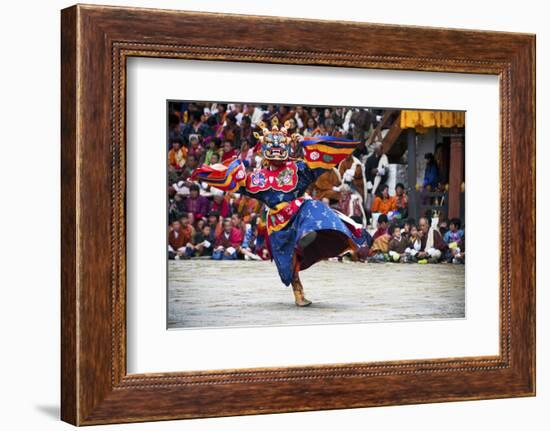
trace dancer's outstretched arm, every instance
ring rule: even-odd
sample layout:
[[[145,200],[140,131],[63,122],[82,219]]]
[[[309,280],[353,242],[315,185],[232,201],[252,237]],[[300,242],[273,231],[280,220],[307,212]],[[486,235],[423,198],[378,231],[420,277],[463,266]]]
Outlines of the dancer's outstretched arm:
[[[204,182],[211,186],[227,192],[236,193],[238,192],[246,186],[246,171],[244,165],[240,159],[236,159],[225,164],[202,165],[195,170],[191,176],[191,180]]]
[[[316,137],[309,137],[302,140],[301,144],[303,148],[303,162],[310,172],[312,182],[327,170],[337,167],[339,163],[351,155],[361,142],[353,141],[342,138],[330,136],[318,136]]]

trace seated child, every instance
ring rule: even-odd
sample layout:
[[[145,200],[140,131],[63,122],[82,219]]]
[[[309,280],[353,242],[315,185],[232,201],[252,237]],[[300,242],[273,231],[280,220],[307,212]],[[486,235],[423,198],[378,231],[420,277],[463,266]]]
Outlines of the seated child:
[[[408,242],[405,236],[401,234],[401,229],[399,225],[396,224],[391,227],[392,237],[389,242],[388,249],[388,253],[391,259],[395,262],[399,262],[402,257],[405,257],[405,251],[408,245]]]
[[[421,250],[421,233],[414,224],[410,227],[410,232],[408,240],[408,245],[405,251],[405,255],[403,259],[404,262],[415,262],[417,253]]]
[[[445,256],[445,257],[448,262],[459,263],[464,263],[464,259],[462,251],[460,245],[462,244],[464,236],[464,232],[461,228],[461,222],[459,218],[455,218],[450,220],[449,225],[449,229],[444,235],[444,241],[448,244],[449,248]]]
[[[415,224],[415,220],[411,218],[407,219],[406,219],[401,230],[401,234],[407,239],[407,242],[410,236],[411,230],[411,229]]]

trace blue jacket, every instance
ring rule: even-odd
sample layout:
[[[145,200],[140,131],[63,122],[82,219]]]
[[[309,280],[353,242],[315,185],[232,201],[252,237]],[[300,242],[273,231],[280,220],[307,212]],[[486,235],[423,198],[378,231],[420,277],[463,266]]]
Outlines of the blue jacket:
[[[428,184],[429,185],[433,188],[437,188],[439,181],[439,177],[438,168],[436,164],[434,163],[429,163],[431,164],[427,164],[424,175],[424,182],[423,184],[425,188]]]

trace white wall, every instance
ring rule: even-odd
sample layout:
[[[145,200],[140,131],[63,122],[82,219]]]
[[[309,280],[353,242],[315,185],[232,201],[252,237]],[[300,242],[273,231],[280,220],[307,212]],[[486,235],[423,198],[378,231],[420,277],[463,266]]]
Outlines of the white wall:
[[[59,377],[59,64],[59,9],[72,4],[67,1],[53,0],[42,2],[35,0],[26,2],[3,2],[0,21],[3,61],[0,80],[1,114],[0,180],[2,196],[0,216],[0,267],[2,343],[0,392],[4,406],[0,420],[1,428],[10,430],[27,429],[53,430],[71,428],[58,421]],[[531,398],[292,414],[101,427],[96,429],[198,430],[317,429],[354,429],[463,430],[482,427],[501,430],[542,429],[550,423],[549,404],[550,400],[548,295],[543,287],[549,283],[542,244],[550,244],[549,229],[540,223],[538,245],[539,266],[538,275],[538,398]],[[347,0],[333,2],[280,0],[273,2],[170,0],[146,0],[114,1],[103,0],[99,3],[164,8],[378,22],[382,23],[499,30],[537,33],[537,110],[539,120],[550,116],[548,96],[549,75],[548,61],[550,31],[543,2],[534,0],[490,2],[467,0],[447,6],[444,2],[394,0],[391,5]],[[548,146],[541,143],[549,141],[547,122],[539,121],[538,128],[539,185],[538,220],[548,220],[547,196],[542,193],[542,183],[550,184],[550,170],[544,171],[539,167],[550,162]]]

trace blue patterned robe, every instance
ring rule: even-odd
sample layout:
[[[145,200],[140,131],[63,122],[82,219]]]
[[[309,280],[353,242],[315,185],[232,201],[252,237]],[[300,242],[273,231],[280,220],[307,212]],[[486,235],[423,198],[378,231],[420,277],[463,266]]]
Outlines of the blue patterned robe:
[[[195,177],[221,189],[243,194],[264,202],[270,209],[267,216],[269,225],[270,220],[276,221],[276,210],[295,204],[290,216],[273,229],[268,229],[268,238],[272,257],[276,265],[282,282],[286,285],[291,284],[297,271],[306,269],[318,261],[339,255],[346,251],[362,245],[366,239],[364,230],[350,224],[351,220],[347,220],[321,201],[303,198],[307,188],[313,182],[324,172],[334,166],[350,154],[356,146],[349,141],[328,137],[324,139],[316,139],[304,145],[305,159],[287,163],[279,170],[290,169],[295,175],[281,175],[272,179],[270,187],[269,175],[274,176],[271,171],[263,168],[247,175],[241,161],[237,159],[220,171],[205,167],[197,173]],[[299,244],[301,238],[314,230],[317,234],[316,239],[303,250]]]

